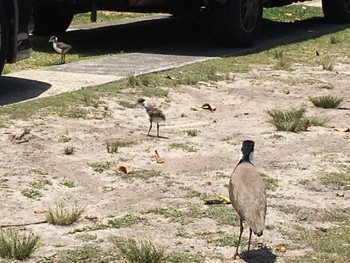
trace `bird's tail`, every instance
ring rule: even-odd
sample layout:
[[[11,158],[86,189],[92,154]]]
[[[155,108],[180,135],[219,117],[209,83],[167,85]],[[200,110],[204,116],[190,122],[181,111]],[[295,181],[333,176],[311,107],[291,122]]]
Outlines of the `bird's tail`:
[[[263,235],[263,231],[259,231],[261,232],[254,232],[254,234],[255,234],[259,237]]]

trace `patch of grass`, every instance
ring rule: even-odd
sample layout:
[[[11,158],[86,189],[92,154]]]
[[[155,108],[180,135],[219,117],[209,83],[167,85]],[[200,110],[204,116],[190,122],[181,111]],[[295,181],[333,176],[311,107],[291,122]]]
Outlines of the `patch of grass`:
[[[220,224],[224,224],[236,226],[239,224],[239,218],[237,214],[231,205],[223,205],[220,204],[216,205],[205,206],[201,205],[194,205],[190,206],[188,214],[189,217],[198,218],[209,218],[215,221]]]
[[[330,61],[326,60],[328,61],[324,61],[323,60],[322,65],[323,70],[332,71],[334,70],[334,63],[331,61]]]
[[[95,233],[95,235],[87,233],[85,233],[83,234],[77,235],[75,238],[84,242],[87,242],[92,241],[97,239],[97,235]]]
[[[100,173],[102,173],[102,172],[110,169],[113,164],[114,163],[110,162],[106,161],[108,162],[98,162],[88,163],[89,166],[92,167],[93,171]]]
[[[171,143],[169,146],[170,149],[180,149],[184,151],[185,152],[196,152],[198,151],[194,146],[189,143]]]
[[[163,216],[164,218],[168,218],[173,222],[177,222],[183,225],[188,223],[188,221],[183,211],[182,211],[175,207],[168,207],[164,208],[154,208],[144,211],[144,213],[151,213]]]
[[[32,169],[34,170],[30,170],[34,173],[40,175],[48,175],[48,172],[46,170],[42,169]]]
[[[321,182],[323,184],[328,187],[330,187],[338,189],[350,190],[350,171],[345,171],[343,172],[322,172],[319,177],[319,179]]]
[[[265,185],[266,190],[271,191],[275,191],[277,189],[278,185],[278,180],[267,175],[267,174],[261,172],[259,173],[262,178]]]
[[[111,141],[107,141],[106,146],[108,154],[109,153],[116,153],[120,147],[128,147],[137,143],[136,141],[132,141],[118,140],[109,140]]]
[[[284,110],[276,109],[268,110],[266,111],[270,118],[270,123],[271,123],[275,126],[278,131],[284,131],[297,132],[302,130],[307,120],[305,119],[304,115],[306,111],[304,108],[298,108],[300,109],[294,108],[296,109]]]
[[[326,95],[328,96],[310,97],[309,99],[313,104],[314,106],[324,108],[335,108],[339,106],[343,101],[344,100],[343,98],[339,98],[331,95]]]
[[[238,236],[234,234],[230,234],[226,232],[222,231],[213,232],[207,231],[196,232],[196,236],[198,236],[206,239],[208,243],[212,243],[219,247],[230,246],[237,246],[238,242]],[[242,239],[241,244],[245,244],[246,240],[243,236]]]
[[[81,217],[81,215],[86,211],[82,208],[74,206],[69,209],[63,204],[57,204],[55,207],[51,208],[45,213],[46,219],[50,224],[57,225],[70,225],[78,221]]]
[[[186,130],[186,132],[187,136],[192,137],[196,137],[198,134],[198,130],[196,129],[188,129],[190,130]]]
[[[102,186],[102,192],[105,193],[111,192],[115,190],[116,189],[112,186]]]
[[[347,224],[340,227],[335,227],[328,230],[324,232],[319,230],[307,229],[300,229],[291,235],[294,240],[299,243],[303,244],[307,247],[311,247],[315,250],[311,253],[306,253],[309,255],[302,256],[297,258],[294,262],[310,262],[319,263],[334,262],[338,263],[347,262],[350,257],[350,251],[349,247],[350,241],[350,227],[349,222]]]
[[[118,104],[124,108],[127,108],[132,109],[136,107],[135,104],[135,102],[131,103],[133,102],[125,101],[118,101]]]
[[[23,260],[30,257],[31,254],[38,248],[39,244],[40,237],[28,231],[19,231],[12,228],[6,229],[0,229],[0,258]]]
[[[120,173],[117,174],[123,179],[126,180],[130,180],[141,179],[147,181],[152,178],[163,176],[163,174],[161,171],[144,169],[138,169],[140,170],[135,170],[128,174]]]
[[[72,155],[74,152],[74,147],[72,146],[68,146],[64,148],[64,154],[67,155]]]
[[[120,228],[129,227],[133,225],[138,224],[145,221],[145,219],[139,216],[130,214],[128,214],[124,216],[116,219],[110,220],[108,220],[108,226],[114,228]]]
[[[52,263],[56,262],[63,263],[99,263],[110,262],[113,258],[103,251],[99,246],[93,245],[84,245],[86,246],[78,247],[66,250],[63,250],[57,253],[58,254],[51,257],[50,257],[45,260],[39,262],[48,263]]]
[[[165,262],[166,256],[166,249],[162,247],[155,245],[152,241],[146,240],[140,239],[140,240],[120,238],[121,237],[111,237],[111,241],[114,246],[118,251],[121,256],[127,260],[127,262],[134,263],[160,263]]]
[[[37,180],[30,182],[29,184],[32,188],[37,189],[43,189],[48,185],[52,185],[52,182],[49,180],[43,177],[44,178],[41,178]]]
[[[76,187],[75,182],[70,180],[62,180],[64,181],[60,182],[60,184],[69,188],[73,188]]]
[[[29,198],[37,200],[40,200],[41,196],[42,198],[42,194],[38,189],[30,188],[26,188],[28,189],[23,189],[21,192],[21,194]]]
[[[310,117],[308,118],[307,118],[312,126],[324,126],[328,123],[330,119],[327,117],[322,118],[316,117]]]

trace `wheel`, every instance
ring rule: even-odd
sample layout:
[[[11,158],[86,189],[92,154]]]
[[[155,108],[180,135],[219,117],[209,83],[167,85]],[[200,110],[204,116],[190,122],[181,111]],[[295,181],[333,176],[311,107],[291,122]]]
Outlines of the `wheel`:
[[[63,8],[62,6],[53,5],[49,6],[34,6],[33,11],[34,26],[33,35],[43,35],[47,36],[52,35],[58,35],[65,32],[69,26],[72,20],[74,15],[72,11],[67,8]]]
[[[0,76],[1,74],[5,64],[6,56],[7,53],[8,29],[7,19],[3,4],[4,3],[0,0]]]
[[[212,23],[215,34],[227,44],[231,46],[248,46],[254,43],[262,22],[263,1],[259,0],[228,0],[224,4],[217,2],[213,2],[210,11],[212,19]]]
[[[350,0],[322,0],[322,6],[325,19],[329,22],[336,23],[350,23]]]

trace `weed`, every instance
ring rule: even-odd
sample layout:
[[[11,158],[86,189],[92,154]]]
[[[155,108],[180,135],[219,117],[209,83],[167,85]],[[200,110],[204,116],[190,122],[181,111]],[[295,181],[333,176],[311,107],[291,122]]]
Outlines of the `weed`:
[[[199,253],[180,252],[175,251],[177,252],[172,252],[168,254],[167,258],[167,262],[176,263],[200,263],[205,262],[205,256],[204,256]]]
[[[40,169],[34,169],[31,171],[39,175],[48,175],[48,172],[46,170]]]
[[[189,209],[188,216],[196,218],[209,218],[216,221],[217,223],[221,224],[225,224],[229,225],[238,226],[239,220],[238,216],[234,211],[232,207],[232,209],[225,205],[217,204],[219,205],[211,205],[207,207],[205,207],[201,205],[191,205]]]
[[[42,193],[37,189],[32,188],[29,188],[25,189],[21,191],[22,195],[23,195],[29,198],[33,199],[38,200],[42,197]]]
[[[339,42],[336,36],[332,35],[330,38],[330,43],[333,44],[337,44]]]
[[[143,169],[139,169],[141,170],[135,170],[128,174],[120,173],[119,174],[119,175],[122,179],[129,180],[141,179],[146,181],[152,178],[161,176],[164,174],[160,171]]]
[[[286,131],[297,132],[301,130],[302,130],[306,120],[305,121],[304,115],[306,110],[303,108],[298,108],[300,109],[282,110],[276,109],[268,110],[266,111],[268,115],[269,115],[271,119],[270,122],[275,126],[278,131]]]
[[[74,152],[74,147],[72,146],[68,146],[64,148],[64,154],[67,155],[72,155]]]
[[[105,193],[111,192],[115,190],[115,188],[111,186],[102,186],[102,192]]]
[[[52,185],[52,182],[49,180],[45,178],[40,178],[42,179],[39,179],[29,183],[29,185],[33,188],[38,189],[42,189],[46,187],[44,186],[51,185]]]
[[[71,188],[76,187],[75,182],[70,180],[65,180],[61,182],[60,183],[60,184],[69,188]]]
[[[192,137],[196,137],[198,134],[198,130],[196,129],[188,129],[190,130],[186,130],[186,132],[187,136]]]
[[[135,103],[132,103],[128,101],[118,101],[118,104],[124,108],[131,108],[129,109],[135,108]]]
[[[65,204],[60,203],[62,204],[58,204],[53,208],[49,208],[45,215],[47,220],[50,224],[57,225],[70,225],[78,221],[85,210],[81,208],[74,206],[70,209],[66,208]]]
[[[111,238],[111,240],[115,248],[117,249],[121,256],[131,263],[158,263],[165,262],[166,256],[166,249],[161,247],[157,246],[148,240],[144,240],[124,239],[117,237]]]
[[[172,143],[169,145],[170,149],[180,149],[184,151],[185,152],[197,152],[197,150],[194,146],[189,144],[190,143]]]
[[[95,262],[93,263],[111,262],[109,256],[107,255],[102,255],[103,253],[101,250],[101,248],[95,245],[94,246],[90,245],[84,245],[86,246],[78,247],[72,249],[60,251],[57,255],[53,256],[52,261],[50,258],[46,261],[43,262],[46,263],[59,262],[62,263],[77,263],[79,262],[84,263],[88,263]]]
[[[332,71],[334,70],[334,63],[330,61],[324,61],[323,63],[322,61],[322,66],[323,70]]]
[[[315,97],[310,97],[309,99],[313,104],[314,106],[324,108],[335,108],[339,106],[343,101],[343,98],[340,98],[329,95],[325,96]]]
[[[312,126],[324,126],[328,123],[330,119],[327,117],[323,118],[315,117],[309,117],[311,118],[307,118]]]
[[[93,162],[95,163],[91,163],[87,164],[91,167],[92,167],[93,171],[100,173],[101,173],[106,170],[110,169],[110,167],[114,164],[111,162]]]
[[[114,140],[112,141],[107,141],[106,146],[108,154],[109,153],[116,153],[120,147],[127,147],[136,144],[136,142],[134,141],[126,141],[118,140]]]
[[[13,259],[22,260],[28,258],[38,247],[38,243],[41,237],[30,232],[19,231],[15,229],[9,228],[7,229],[0,229],[0,257],[9,259]]]
[[[139,216],[130,214],[128,214],[124,216],[123,217],[111,220],[108,220],[108,226],[114,228],[118,228],[129,227],[136,224],[143,222],[145,219]]]

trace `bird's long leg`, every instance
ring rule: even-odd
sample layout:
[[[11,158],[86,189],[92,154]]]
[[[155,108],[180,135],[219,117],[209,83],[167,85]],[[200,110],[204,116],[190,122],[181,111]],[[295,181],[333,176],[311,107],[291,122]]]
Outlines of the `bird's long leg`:
[[[248,253],[250,250],[251,238],[252,234],[252,230],[250,227],[249,231],[250,230],[249,236],[248,247]]]
[[[240,233],[237,246],[236,249],[236,250],[233,256],[233,260],[235,260],[238,255],[239,246],[241,241],[242,234],[244,229],[243,226],[243,221],[244,220],[240,219]]]
[[[157,123],[157,137],[159,137],[159,123]]]
[[[150,125],[149,130],[147,135],[149,135],[152,128],[152,121],[150,121]]]

